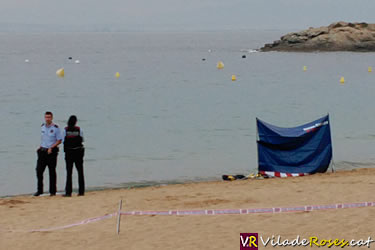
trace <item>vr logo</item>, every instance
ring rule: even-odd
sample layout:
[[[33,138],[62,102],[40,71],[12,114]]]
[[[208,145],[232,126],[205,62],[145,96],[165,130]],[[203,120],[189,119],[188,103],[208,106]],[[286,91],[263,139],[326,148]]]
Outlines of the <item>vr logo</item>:
[[[258,233],[240,233],[240,250],[258,250]]]

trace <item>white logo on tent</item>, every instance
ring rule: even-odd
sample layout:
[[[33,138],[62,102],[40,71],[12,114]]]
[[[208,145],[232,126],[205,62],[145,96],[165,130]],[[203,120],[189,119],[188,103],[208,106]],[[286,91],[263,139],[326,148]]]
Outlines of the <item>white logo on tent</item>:
[[[304,131],[309,132],[313,131],[314,130],[319,127],[324,126],[322,125],[327,125],[328,123],[328,121],[324,121],[326,122],[316,123],[315,125],[305,128],[303,128]]]

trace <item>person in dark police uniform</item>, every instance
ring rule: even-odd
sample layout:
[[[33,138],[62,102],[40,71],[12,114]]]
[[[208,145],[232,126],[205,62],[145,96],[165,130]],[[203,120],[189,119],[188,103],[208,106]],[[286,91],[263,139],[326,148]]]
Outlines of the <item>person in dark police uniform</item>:
[[[67,125],[63,131],[63,135],[65,156],[67,176],[66,177],[66,184],[65,193],[64,197],[71,197],[72,193],[72,178],[73,164],[75,164],[78,173],[78,177],[79,189],[78,196],[83,196],[85,192],[84,174],[83,165],[84,150],[83,141],[83,132],[81,128],[76,125],[77,121],[77,117],[73,114],[69,119]]]
[[[56,172],[57,158],[59,149],[58,146],[61,142],[62,138],[60,130],[58,126],[52,122],[53,118],[53,114],[48,111],[45,114],[45,122],[41,126],[41,142],[40,146],[37,151],[37,164],[36,168],[37,182],[37,191],[33,196],[38,196],[43,194],[43,175],[46,168],[48,165],[49,173],[49,191],[51,196],[56,196]]]

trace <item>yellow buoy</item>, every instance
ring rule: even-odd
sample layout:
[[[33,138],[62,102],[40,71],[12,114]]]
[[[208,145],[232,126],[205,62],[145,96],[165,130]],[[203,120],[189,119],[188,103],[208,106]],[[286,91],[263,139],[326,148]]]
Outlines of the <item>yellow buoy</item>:
[[[217,68],[219,69],[223,69],[224,67],[224,63],[221,61],[220,60],[217,64]]]
[[[368,72],[372,72],[372,67],[368,67]]]
[[[118,72],[116,72],[115,77],[118,78],[120,77],[120,73]]]
[[[56,71],[56,75],[60,77],[64,77],[65,74],[64,69],[65,68],[61,68]]]
[[[231,77],[232,81],[236,81],[236,75],[232,75],[232,79]]]
[[[303,71],[307,71],[307,67],[305,66],[303,66]]]
[[[340,79],[340,83],[343,84],[345,81],[344,77],[341,77]]]

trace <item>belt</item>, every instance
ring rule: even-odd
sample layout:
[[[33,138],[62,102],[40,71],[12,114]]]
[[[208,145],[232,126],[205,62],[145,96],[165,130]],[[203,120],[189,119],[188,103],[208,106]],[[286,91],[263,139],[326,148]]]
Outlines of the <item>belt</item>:
[[[84,149],[84,147],[82,146],[78,146],[80,147],[69,148],[67,147],[64,149],[69,150],[75,150]]]
[[[48,150],[49,148],[42,147],[41,146],[39,150],[43,152],[49,151]],[[57,147],[53,148],[52,149],[53,152],[56,152],[60,149]]]

